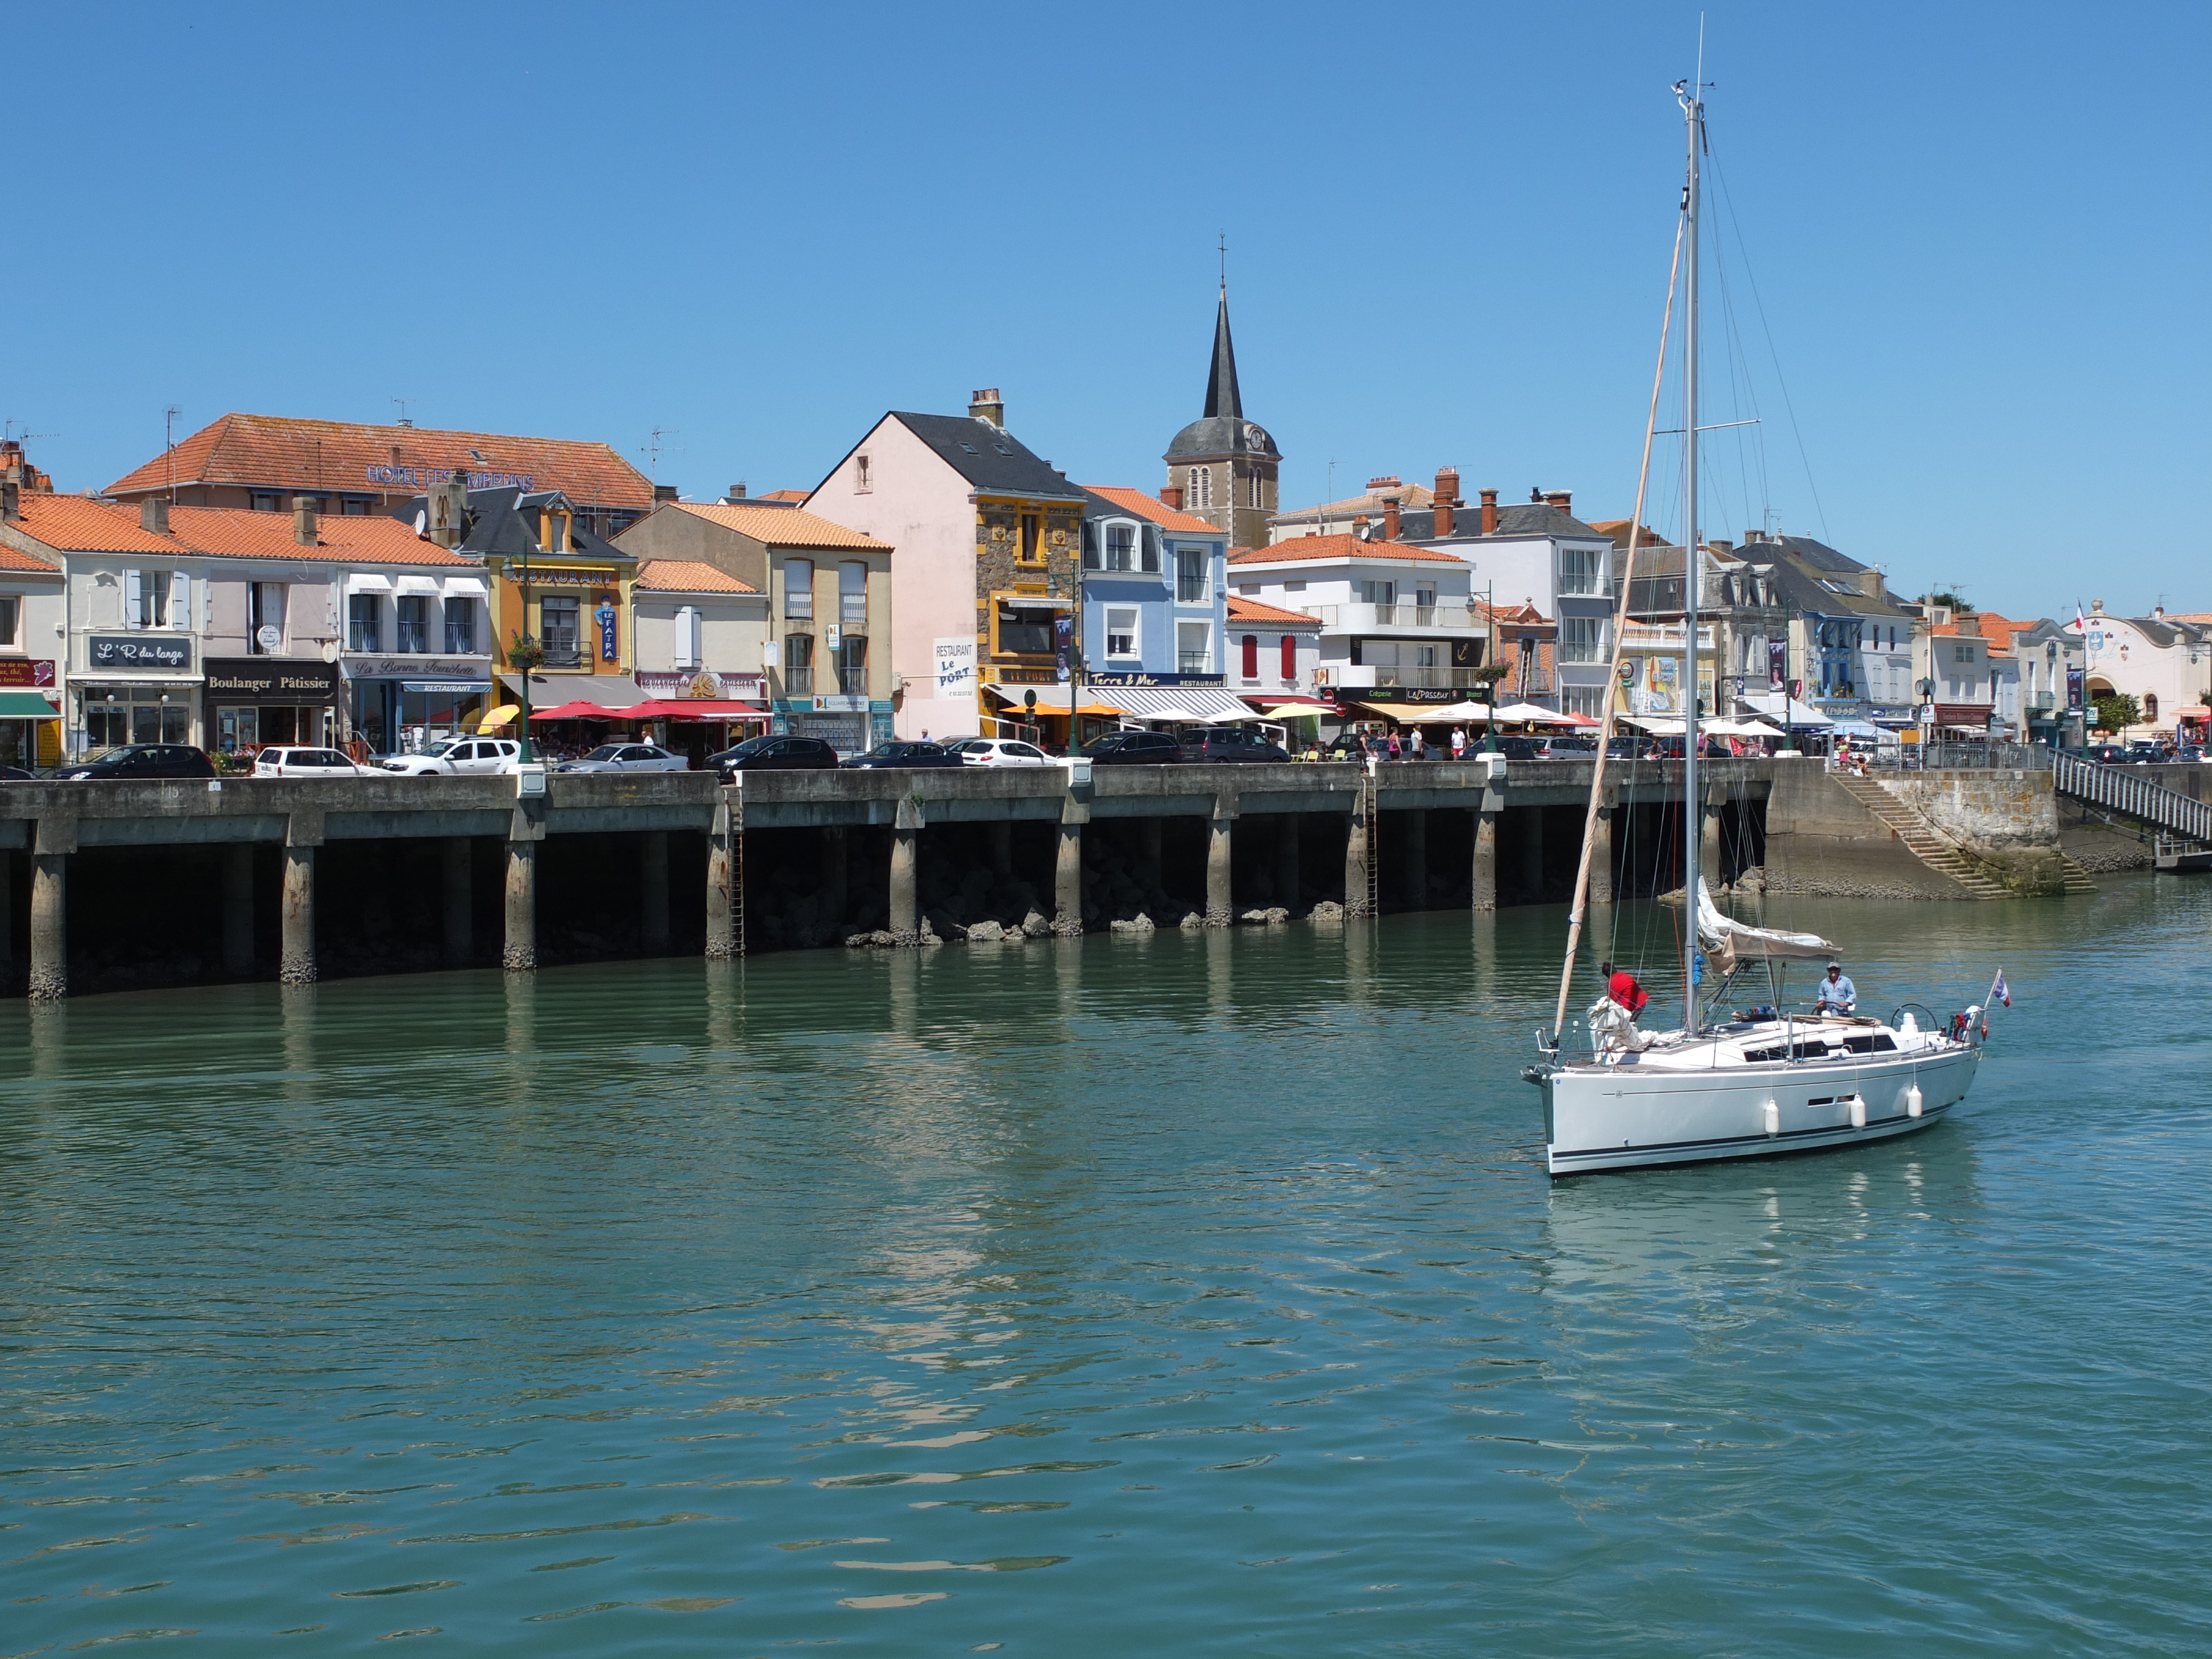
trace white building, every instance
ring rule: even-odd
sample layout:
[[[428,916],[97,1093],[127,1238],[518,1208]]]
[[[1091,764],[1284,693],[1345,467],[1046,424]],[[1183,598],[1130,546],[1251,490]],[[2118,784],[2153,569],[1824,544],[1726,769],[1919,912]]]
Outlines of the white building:
[[[656,696],[697,696],[764,703],[765,653],[769,636],[767,596],[756,586],[708,562],[653,558],[641,562],[634,586],[632,607],[634,677],[640,688]]]
[[[2123,618],[2106,613],[2098,599],[2076,632],[2083,639],[2087,699],[2092,706],[2098,696],[2118,693],[2136,697],[2144,729],[2172,734],[2179,723],[2204,732],[2212,696],[2212,617],[2170,616],[2160,607],[2147,617]]]
[[[1232,596],[1227,599],[1228,687],[1249,702],[1265,707],[1273,697],[1304,698],[1317,696],[1322,624],[1313,614]]]

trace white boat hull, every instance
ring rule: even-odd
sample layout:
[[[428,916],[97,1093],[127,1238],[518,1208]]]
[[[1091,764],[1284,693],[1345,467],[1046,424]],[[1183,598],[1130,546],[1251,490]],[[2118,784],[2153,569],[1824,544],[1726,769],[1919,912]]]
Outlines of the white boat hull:
[[[1631,1064],[1576,1066],[1553,1070],[1542,1078],[1549,1171],[1553,1176],[1672,1164],[1774,1156],[1863,1144],[1926,1128],[1964,1099],[1976,1073],[1980,1053],[1972,1046],[1945,1044],[1938,1051],[1831,1060],[1784,1061],[1694,1069]],[[1917,1086],[1919,1111],[1913,1115],[1910,1091]]]

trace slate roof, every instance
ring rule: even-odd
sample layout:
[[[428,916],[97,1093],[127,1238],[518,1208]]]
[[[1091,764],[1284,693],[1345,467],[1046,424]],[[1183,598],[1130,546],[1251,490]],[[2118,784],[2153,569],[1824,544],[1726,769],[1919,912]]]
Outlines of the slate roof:
[[[1455,555],[1399,542],[1365,540],[1349,535],[1297,538],[1261,547],[1237,550],[1229,555],[1228,562],[1236,566],[1356,558],[1406,562],[1462,564],[1466,562]]]
[[[1222,537],[1224,533],[1218,527],[1204,520],[1171,507],[1156,497],[1133,488],[1115,486],[1081,486],[1086,494],[1097,499],[1100,507],[1110,512],[1133,514],[1178,532]]]
[[[123,495],[166,488],[173,474],[177,483],[254,486],[315,494],[389,492],[410,483],[378,483],[368,477],[369,468],[392,467],[528,476],[534,489],[560,489],[580,504],[646,510],[653,503],[652,482],[605,443],[230,413],[179,441],[173,453],[157,456],[109,486],[107,493]]]
[[[525,491],[511,486],[468,492],[465,533],[460,550],[479,560],[487,556],[517,557],[526,552],[541,553],[537,543],[538,512],[550,505],[574,508],[573,501],[562,491]],[[634,562],[636,556],[599,537],[571,519],[571,551],[560,556]],[[427,496],[417,496],[392,509],[392,518],[410,527],[427,509]],[[325,525],[342,521],[325,516]],[[262,515],[273,519],[288,515]]]
[[[1081,501],[1083,493],[1008,432],[979,417],[939,416],[896,410],[890,413],[981,493]]]
[[[1574,517],[1571,514],[1543,503],[1523,503],[1500,506],[1497,530],[1489,540],[1542,537],[1604,540],[1610,539],[1607,533]],[[1452,535],[1443,538],[1436,536],[1434,508],[1401,512],[1400,537],[1407,541],[1482,541],[1480,505],[1456,506]]]
[[[688,503],[666,503],[657,511],[678,511],[700,517],[770,546],[815,547],[890,552],[891,546],[835,521],[796,507],[750,505],[742,502]]]
[[[687,594],[715,593],[738,595],[758,595],[761,590],[709,564],[697,562],[657,559],[641,562],[634,582],[635,590]]]

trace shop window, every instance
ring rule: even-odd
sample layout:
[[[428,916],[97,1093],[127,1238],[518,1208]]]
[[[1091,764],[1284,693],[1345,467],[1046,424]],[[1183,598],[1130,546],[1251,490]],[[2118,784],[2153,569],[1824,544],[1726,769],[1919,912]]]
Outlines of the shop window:
[[[375,653],[381,649],[380,640],[379,597],[372,592],[348,596],[348,614],[347,649],[358,653]]]
[[[813,595],[814,565],[812,560],[793,558],[784,561],[784,617],[793,620],[811,620],[814,615]]]
[[[466,597],[447,599],[444,608],[445,652],[449,654],[472,654],[477,651],[476,607],[474,600]]]
[[[811,635],[787,635],[784,656],[785,693],[789,697],[812,696],[812,675],[811,660],[814,641]]]
[[[839,620],[845,628],[866,630],[867,620],[867,582],[868,567],[864,561],[847,561],[838,566],[840,614]]]
[[[540,641],[548,666],[576,667],[581,663],[579,629],[580,600],[571,598],[543,599],[540,608]]]
[[[421,653],[428,650],[428,599],[419,595],[403,595],[396,600],[396,647],[403,653]]]

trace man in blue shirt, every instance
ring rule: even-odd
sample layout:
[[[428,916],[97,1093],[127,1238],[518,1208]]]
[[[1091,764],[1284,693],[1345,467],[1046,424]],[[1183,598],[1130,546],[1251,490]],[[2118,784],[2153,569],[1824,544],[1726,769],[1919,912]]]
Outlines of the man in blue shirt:
[[[1826,978],[1820,982],[1815,1002],[1815,1012],[1849,1014],[1855,1011],[1856,988],[1852,980],[1842,975],[1839,963],[1832,960],[1827,965]]]

